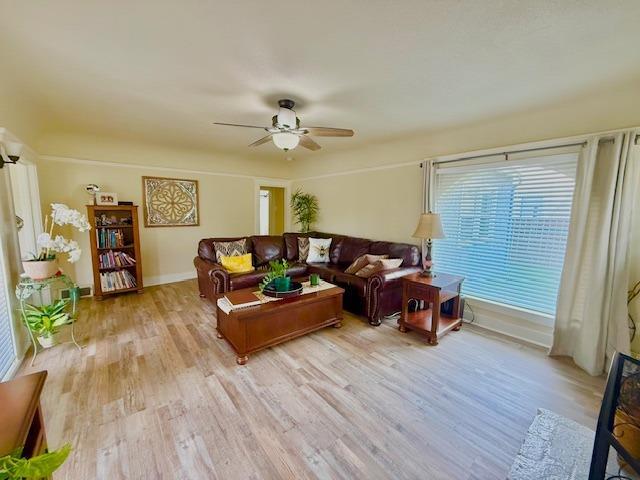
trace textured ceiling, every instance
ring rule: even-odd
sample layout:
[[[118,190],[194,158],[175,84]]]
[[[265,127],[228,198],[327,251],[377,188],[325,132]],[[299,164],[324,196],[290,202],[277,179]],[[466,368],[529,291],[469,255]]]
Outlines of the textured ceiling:
[[[285,158],[271,143],[250,151],[245,145],[260,137],[261,131],[213,126],[212,121],[268,125],[278,98],[288,97],[298,101],[297,112],[305,125],[353,128],[357,135],[350,139],[317,138],[326,153],[406,135],[446,128],[517,112],[640,77],[640,4],[637,0],[479,1],[442,0],[285,2],[184,0],[180,1],[0,1],[0,55],[3,73],[29,94],[42,113],[47,130],[101,135],[176,145],[259,158]],[[298,148],[294,152],[296,158],[318,155]]]

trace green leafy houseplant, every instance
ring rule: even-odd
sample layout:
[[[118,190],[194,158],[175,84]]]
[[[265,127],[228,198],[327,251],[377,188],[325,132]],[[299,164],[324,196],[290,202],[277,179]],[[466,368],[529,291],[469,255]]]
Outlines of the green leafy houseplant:
[[[60,299],[49,305],[44,305],[39,307],[27,304],[25,307],[25,314],[26,322],[30,330],[38,336],[40,341],[44,340],[43,347],[47,343],[52,343],[52,338],[58,331],[61,326],[69,324],[73,321],[70,316],[65,310],[68,300]]]
[[[311,194],[305,193],[298,189],[291,197],[290,205],[295,219],[295,223],[300,225],[301,232],[309,232],[311,225],[316,222],[318,218],[319,208],[317,197]]]
[[[71,444],[64,444],[60,449],[29,458],[23,458],[20,451],[14,453],[0,458],[0,480],[8,480],[31,479],[44,478],[48,477],[65,462],[71,450]]]
[[[290,277],[287,276],[287,271],[289,267],[288,262],[284,259],[280,260],[273,260],[269,262],[270,270],[268,274],[264,278],[260,284],[260,291],[262,291],[272,282],[274,282],[277,291],[284,291],[288,289],[290,285]]]

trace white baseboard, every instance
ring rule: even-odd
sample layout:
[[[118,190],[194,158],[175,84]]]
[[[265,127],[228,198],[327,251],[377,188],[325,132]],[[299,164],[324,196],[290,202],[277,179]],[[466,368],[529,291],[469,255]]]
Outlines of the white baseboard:
[[[186,272],[176,273],[160,275],[155,276],[143,277],[144,286],[150,286],[159,285],[176,282],[192,279],[197,277],[195,270],[193,270]]]
[[[553,328],[545,325],[531,322],[525,319],[512,315],[508,315],[485,309],[469,300],[467,300],[473,310],[474,316],[473,324],[479,327],[498,333],[529,343],[546,348],[550,347],[552,342]]]

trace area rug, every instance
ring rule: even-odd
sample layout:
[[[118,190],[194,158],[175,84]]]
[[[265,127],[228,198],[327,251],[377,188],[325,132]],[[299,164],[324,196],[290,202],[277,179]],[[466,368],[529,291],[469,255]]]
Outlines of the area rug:
[[[588,479],[595,432],[567,418],[547,410],[539,409],[537,414],[528,431],[524,441],[508,475],[508,480],[541,480],[545,479],[560,480],[577,480]],[[620,473],[615,454],[611,453],[609,459],[607,471],[608,475],[614,476]],[[624,472],[627,477],[635,479],[640,477]]]

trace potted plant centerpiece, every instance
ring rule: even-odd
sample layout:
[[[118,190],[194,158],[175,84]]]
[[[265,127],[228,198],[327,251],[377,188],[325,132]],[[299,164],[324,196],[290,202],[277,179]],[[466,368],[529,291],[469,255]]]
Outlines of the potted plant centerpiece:
[[[269,284],[273,283],[274,289],[278,292],[284,292],[289,290],[291,286],[291,277],[287,276],[287,271],[289,266],[287,260],[283,259],[281,260],[274,260],[269,262],[270,269],[269,273],[265,276],[260,285],[260,290],[263,291]]]
[[[55,335],[58,333],[60,327],[72,323],[73,319],[65,310],[68,300],[60,299],[49,305],[35,306],[29,304],[25,305],[25,316],[26,322],[29,328],[37,337],[39,342],[43,348],[49,348],[57,344]]]
[[[54,227],[59,226],[70,225],[83,232],[91,228],[85,216],[76,210],[70,209],[67,205],[53,203],[51,207],[51,213],[45,216],[45,232],[39,235],[37,241],[38,252],[29,259],[22,262],[25,274],[35,280],[42,280],[54,276],[58,271],[58,266],[56,260],[56,253],[68,253],[68,262],[73,263],[80,259],[81,251],[76,241],[67,239],[60,235],[54,236]]]

